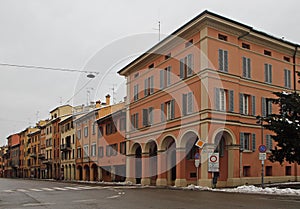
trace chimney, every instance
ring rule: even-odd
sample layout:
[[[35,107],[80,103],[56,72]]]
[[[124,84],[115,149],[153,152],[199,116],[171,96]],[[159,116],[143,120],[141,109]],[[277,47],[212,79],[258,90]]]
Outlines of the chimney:
[[[110,105],[110,95],[108,95],[110,94],[106,95],[106,105]]]
[[[101,101],[99,100],[97,101],[96,102],[96,108],[100,108],[101,106]]]

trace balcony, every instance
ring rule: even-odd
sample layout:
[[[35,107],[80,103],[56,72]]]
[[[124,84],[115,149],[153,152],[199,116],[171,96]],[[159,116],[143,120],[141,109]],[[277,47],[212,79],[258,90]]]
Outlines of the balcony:
[[[52,164],[52,159],[46,159],[41,162],[44,164]]]
[[[71,151],[71,144],[64,144],[60,145],[60,150],[63,151]]]
[[[35,153],[31,153],[30,152],[29,157],[34,158],[38,157],[37,156],[37,154]]]
[[[44,153],[40,153],[38,156],[39,159],[45,159],[45,154]]]

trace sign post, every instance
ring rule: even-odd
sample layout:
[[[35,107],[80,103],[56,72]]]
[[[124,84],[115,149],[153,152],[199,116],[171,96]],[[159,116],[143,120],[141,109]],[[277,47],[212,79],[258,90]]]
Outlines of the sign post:
[[[219,172],[219,153],[210,153],[208,156],[208,172]]]
[[[198,186],[199,172],[200,159],[200,155],[201,154],[197,153],[195,155],[195,160],[196,174],[196,185]]]
[[[259,160],[261,160],[262,169],[261,170],[261,187],[264,188],[264,162],[266,159],[266,151],[267,149],[265,145],[260,145],[258,149],[260,153],[259,154]]]

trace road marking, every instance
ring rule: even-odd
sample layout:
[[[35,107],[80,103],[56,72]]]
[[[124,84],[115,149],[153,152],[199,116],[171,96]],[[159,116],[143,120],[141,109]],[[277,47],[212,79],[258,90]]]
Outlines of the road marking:
[[[53,187],[53,189],[63,191],[65,191],[69,189],[57,187]]]
[[[22,192],[27,192],[27,190],[23,189],[18,189],[15,191]]]
[[[116,195],[112,196],[106,198],[108,199],[112,199],[120,197],[120,195]]]
[[[80,188],[72,187],[64,187],[64,188],[72,190],[82,190]]]
[[[56,203],[26,203],[28,204],[23,204],[24,207],[28,207],[43,206],[49,205],[53,205]]]
[[[10,193],[14,192],[15,191],[9,190],[3,190],[3,192]]]
[[[37,189],[29,189],[32,191],[39,192],[43,190]]]
[[[85,190],[94,189],[94,187],[88,186],[81,186],[76,188],[84,189]]]
[[[42,190],[47,191],[54,191],[54,189],[48,188],[41,188]]]
[[[95,199],[88,199],[84,200],[78,200],[72,201],[75,203],[89,202],[92,202],[97,200]]]

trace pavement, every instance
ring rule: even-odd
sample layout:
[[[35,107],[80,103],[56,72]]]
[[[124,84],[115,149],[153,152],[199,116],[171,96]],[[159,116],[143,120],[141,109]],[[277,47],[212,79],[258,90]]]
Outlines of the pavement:
[[[87,209],[91,208],[110,209],[120,208],[125,209],[186,209],[216,208],[225,209],[243,208],[248,209],[262,208],[266,209],[271,208],[283,209],[287,208],[291,209],[295,208],[299,209],[300,201],[300,197],[267,195],[259,195],[230,193],[203,191],[181,190],[174,190],[163,188],[148,188],[136,186],[120,185],[101,185],[71,183],[51,181],[43,181],[16,179],[0,179],[0,209],[34,208],[73,209],[82,208]]]

